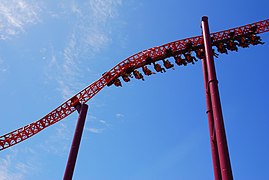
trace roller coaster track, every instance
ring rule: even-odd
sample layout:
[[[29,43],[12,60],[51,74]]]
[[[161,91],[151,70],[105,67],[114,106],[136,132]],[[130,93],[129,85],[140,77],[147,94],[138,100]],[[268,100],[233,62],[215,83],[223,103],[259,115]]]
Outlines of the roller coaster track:
[[[127,71],[137,69],[146,65],[149,64],[148,59],[150,57],[150,62],[155,62],[167,58],[171,57],[175,57],[189,51],[187,46],[191,43],[192,47],[191,51],[203,48],[203,43],[202,36],[198,36],[189,38],[172,42],[159,46],[147,49],[140,52],[131,56],[124,60],[102,75],[102,77],[85,88],[79,92],[52,111],[40,119],[25,126],[4,135],[0,136],[0,151],[8,148],[29,138],[38,133],[46,128],[67,117],[76,110],[74,107],[78,102],[82,103],[86,103],[88,101],[107,85],[112,82],[116,79],[121,76]],[[234,37],[241,37],[250,33],[252,28],[255,26],[256,30],[255,34],[260,34],[269,31],[269,19],[265,20],[246,25],[214,33],[211,34],[212,41],[212,45],[222,41],[227,41],[231,39],[230,35],[231,31],[234,35]]]

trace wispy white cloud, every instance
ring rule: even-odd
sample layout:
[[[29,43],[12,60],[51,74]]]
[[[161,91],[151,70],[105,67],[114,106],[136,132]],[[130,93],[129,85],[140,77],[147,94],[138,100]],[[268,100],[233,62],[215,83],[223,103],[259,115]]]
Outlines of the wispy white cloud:
[[[117,118],[123,118],[124,116],[124,114],[118,113],[116,115]]]
[[[49,11],[50,18],[64,21],[68,18],[69,19],[68,24],[69,32],[67,31],[65,40],[63,45],[55,44],[51,44],[47,47],[42,48],[40,52],[47,63],[45,74],[50,81],[52,80],[58,84],[57,90],[59,91],[62,96],[63,100],[68,99],[84,86],[82,83],[83,72],[82,68],[89,64],[89,61],[110,43],[112,43],[111,32],[107,25],[112,19],[117,17],[118,9],[122,2],[118,0],[89,0],[82,3],[78,3],[75,1],[71,1],[57,4],[57,11]],[[64,155],[70,149],[69,144],[72,139],[71,128],[62,124],[60,124],[56,133],[45,142],[46,150],[50,153],[56,154],[60,156]],[[106,121],[93,116],[88,116],[87,124],[85,127],[85,132],[96,133],[96,134],[103,133],[111,125]],[[93,70],[88,67],[88,71]]]
[[[91,0],[87,2],[85,6],[88,7],[87,11],[89,12],[87,16],[84,16],[83,21],[84,22],[85,26],[81,28],[86,32],[84,37],[83,38],[84,42],[86,46],[86,49],[90,49],[94,53],[98,52],[109,43],[113,40],[111,39],[110,35],[111,35],[110,29],[107,25],[110,21],[110,20],[114,19],[119,16],[118,15],[118,8],[122,5],[122,1],[120,0]]]
[[[68,151],[69,151],[70,147],[70,145],[69,145],[72,140],[72,134],[71,129],[66,123],[62,123],[60,122],[56,128],[56,133],[53,134],[53,136],[49,136],[42,144],[40,144],[41,149],[42,149],[49,153],[54,154],[58,156],[65,156]]]
[[[121,5],[122,3],[122,1],[120,0],[92,0],[88,2],[92,13],[93,18],[96,20],[96,23],[102,23],[106,22],[109,18],[112,18],[118,15],[117,10],[117,6]]]
[[[7,155],[6,157],[0,160],[0,180],[10,180],[14,179],[15,180],[19,180],[23,178],[23,174],[18,172],[15,172],[11,170],[12,168],[12,159],[11,155]]]
[[[9,71],[9,67],[4,60],[0,57],[0,83],[1,85],[2,81],[6,79],[6,75],[7,75]]]
[[[98,134],[103,133],[106,129],[111,127],[112,125],[106,121],[102,119],[99,119],[98,117],[91,115],[89,115],[86,122],[85,129],[87,131],[91,133],[95,133]]]
[[[111,126],[104,120],[99,120],[100,123],[106,126]]]
[[[83,43],[85,47],[85,49],[87,52],[90,48],[91,52],[91,54],[100,52],[102,48],[104,48],[111,40],[107,34],[101,30],[95,27],[92,27],[92,30],[91,28],[87,29],[84,30],[88,32],[85,35],[84,33]]]
[[[70,27],[70,31],[64,48],[58,52],[54,52],[48,64],[49,68],[46,68],[48,72],[53,67],[53,71],[59,74],[51,73],[47,73],[50,77],[55,79],[59,86],[58,88],[62,95],[63,99],[67,99],[76,92],[85,85],[80,83],[81,81],[81,64],[89,63],[83,61],[83,57],[88,56],[87,60],[89,60],[107,46],[111,41],[111,33],[107,25],[113,18],[117,17],[118,8],[121,4],[120,0],[89,0],[82,3],[78,3],[74,1],[67,3],[61,3],[58,6],[62,8],[62,12],[57,14],[57,12],[51,13],[55,17],[64,19],[67,18],[72,19]]]
[[[89,132],[98,134],[103,132],[104,130],[105,129],[97,128],[85,128],[86,131],[90,131]]]
[[[2,73],[6,73],[8,71],[8,67],[4,61],[0,58],[0,75]]]
[[[81,86],[81,84],[78,79],[79,79],[79,69],[78,64],[80,63],[79,60],[79,50],[77,46],[77,36],[76,38],[74,34],[72,34],[67,45],[63,51],[63,57],[64,59],[62,63],[59,68],[61,69],[61,74],[57,80],[60,87],[59,88],[61,91],[64,99],[70,98],[77,90],[78,89],[76,88]]]
[[[0,159],[0,180],[22,180],[29,176],[35,171],[39,171],[39,164],[35,161],[36,153],[33,149],[29,148],[25,148],[21,149],[16,148],[15,150],[11,150],[9,154]],[[18,157],[22,157],[21,154],[27,155],[27,159],[18,159]]]
[[[82,13],[78,4],[74,1],[72,1],[70,5],[71,11],[72,13],[76,14],[81,15]]]
[[[41,10],[41,9],[38,3],[30,1],[24,0],[10,0],[8,1],[4,0],[0,0],[0,39],[7,39],[13,36],[25,31],[25,27],[31,24],[35,24],[35,23],[39,22],[39,14]]]

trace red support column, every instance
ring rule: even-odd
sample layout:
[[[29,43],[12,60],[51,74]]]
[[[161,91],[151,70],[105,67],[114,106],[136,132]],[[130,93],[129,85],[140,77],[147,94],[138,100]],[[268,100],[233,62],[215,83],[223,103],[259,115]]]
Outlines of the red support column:
[[[208,118],[209,129],[210,137],[210,141],[212,156],[213,167],[214,173],[214,179],[217,180],[222,180],[221,175],[220,164],[219,160],[217,144],[215,131],[214,124],[213,114],[211,101],[210,94],[209,90],[207,86],[208,80],[208,75],[206,63],[206,59],[204,57],[202,60],[203,69],[204,81],[206,97],[206,111]]]
[[[214,122],[214,125],[216,133],[217,144],[219,156],[222,179],[223,180],[232,180],[233,178],[232,172],[229,155],[226,137],[221,106],[218,87],[218,82],[216,76],[214,61],[212,51],[211,40],[208,23],[208,19],[206,16],[202,17],[202,25],[203,37],[205,49],[206,61],[208,73],[208,83],[207,85],[209,89],[212,106]]]
[[[78,152],[80,144],[84,126],[88,108],[88,105],[86,104],[78,104],[77,103],[76,108],[79,113],[78,121],[76,127],[73,139],[72,144],[69,155],[68,160],[65,171],[63,180],[72,180],[72,178],[74,170]]]

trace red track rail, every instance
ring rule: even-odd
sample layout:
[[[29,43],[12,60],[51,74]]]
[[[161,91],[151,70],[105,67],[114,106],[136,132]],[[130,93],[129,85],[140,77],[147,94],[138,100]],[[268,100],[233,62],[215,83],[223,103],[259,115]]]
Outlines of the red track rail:
[[[0,136],[0,151],[10,147],[29,138],[34,135],[38,133],[49,126],[63,119],[75,111],[74,105],[79,101],[81,103],[85,103],[88,101],[102,89],[111,81],[123,74],[127,69],[132,67],[135,69],[139,68],[145,65],[147,57],[151,57],[153,62],[172,56],[166,54],[166,50],[171,49],[174,55],[179,54],[186,49],[186,45],[191,42],[194,48],[201,48],[203,44],[202,36],[197,36],[193,37],[168,43],[161,46],[154,47],[140,52],[129,57],[118,64],[110,70],[99,79],[82,90],[75,95],[71,98],[49,113],[42,118],[32,123],[13,131],[2,136]],[[236,37],[237,36],[245,35],[250,32],[250,27],[257,26],[257,34],[263,33],[269,31],[269,19],[235,28],[214,33],[211,34],[211,37],[214,37],[214,41],[219,41],[229,39],[229,33],[234,32]]]

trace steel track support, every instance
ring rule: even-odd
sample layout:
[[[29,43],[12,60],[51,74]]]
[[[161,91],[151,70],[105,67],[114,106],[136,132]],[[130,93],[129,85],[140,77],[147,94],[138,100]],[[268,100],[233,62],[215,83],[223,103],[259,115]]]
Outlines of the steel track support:
[[[202,22],[201,24],[202,28],[203,38],[205,49],[206,62],[207,70],[208,74],[207,89],[209,89],[210,96],[212,107],[215,131],[217,143],[218,155],[220,163],[220,165],[222,180],[233,180],[233,178],[229,155],[227,142],[223,118],[221,105],[218,87],[218,83],[216,75],[215,67],[214,62],[212,50],[210,33],[209,28],[208,22],[208,18],[206,16],[202,17]]]
[[[76,162],[77,156],[79,149],[80,144],[84,126],[88,108],[88,105],[86,104],[80,104],[80,103],[75,106],[76,109],[79,113],[79,115],[75,131],[73,139],[72,144],[69,155],[68,160],[65,171],[63,180],[72,180],[72,178]]]
[[[212,159],[214,174],[214,180],[222,180],[221,174],[220,165],[218,154],[218,150],[216,138],[216,134],[215,132],[213,115],[212,106],[209,89],[207,87],[208,79],[208,75],[206,63],[206,59],[204,58],[203,57],[202,62],[203,72],[205,89],[206,99],[206,111],[208,118],[209,129],[210,141],[212,155]]]

